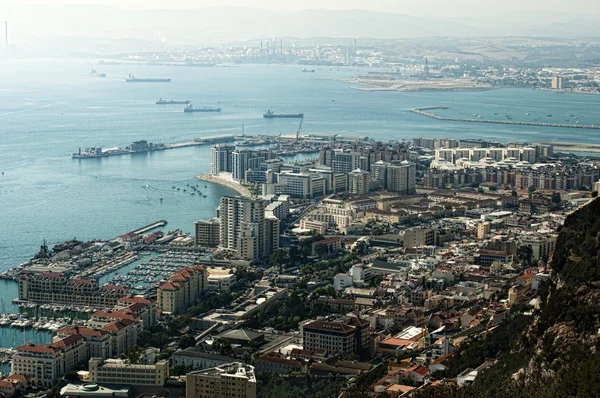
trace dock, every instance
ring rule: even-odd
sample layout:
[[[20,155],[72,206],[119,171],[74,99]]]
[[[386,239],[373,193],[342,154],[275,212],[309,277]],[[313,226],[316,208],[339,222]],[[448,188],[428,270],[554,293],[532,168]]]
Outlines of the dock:
[[[128,147],[124,149],[119,148],[115,148],[107,150],[104,150],[100,147],[95,147],[87,148],[85,152],[80,151],[72,154],[72,159],[91,159],[115,156],[136,154],[149,153],[171,149],[203,145],[202,142],[191,141],[189,142],[163,144],[154,144],[145,148],[139,149],[132,149]]]
[[[154,229],[167,225],[167,221],[165,220],[160,220],[156,222],[145,226],[141,228],[131,232],[129,233],[139,235]]]
[[[411,112],[431,118],[443,121],[452,121],[459,122],[478,123],[499,124],[528,126],[547,127],[567,128],[584,129],[600,129],[600,126],[592,125],[564,124],[531,122],[525,122],[509,120],[493,120],[477,119],[463,118],[443,117],[427,111],[439,109],[449,109],[448,107],[436,106],[437,107],[416,108],[411,110]]]

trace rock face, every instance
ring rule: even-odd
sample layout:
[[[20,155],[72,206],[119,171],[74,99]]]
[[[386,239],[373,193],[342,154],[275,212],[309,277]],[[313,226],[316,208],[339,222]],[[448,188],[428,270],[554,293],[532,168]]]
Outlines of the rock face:
[[[559,233],[555,250],[551,260],[552,280],[546,290],[541,292],[542,304],[539,313],[535,315],[532,325],[523,332],[518,350],[513,353],[529,359],[526,365],[511,376],[518,386],[531,393],[533,388],[547,396],[597,396],[600,381],[600,361],[598,353],[600,346],[600,200],[599,197],[568,216]],[[592,391],[596,391],[591,395],[587,395]]]

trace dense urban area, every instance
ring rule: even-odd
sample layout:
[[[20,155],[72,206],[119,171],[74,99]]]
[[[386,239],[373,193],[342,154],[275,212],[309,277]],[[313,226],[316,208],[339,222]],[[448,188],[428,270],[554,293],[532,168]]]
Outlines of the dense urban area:
[[[545,89],[585,93],[599,93],[600,73],[597,65],[600,59],[600,44],[592,39],[586,40],[573,40],[550,38],[512,38],[453,38],[384,40],[380,39],[324,38],[318,39],[277,38],[242,42],[232,41],[204,47],[170,44],[152,51],[107,54],[100,57],[99,65],[127,64],[166,65],[189,67],[228,67],[245,64],[287,64],[304,66],[304,72],[314,73],[314,78],[328,78],[322,73],[330,68],[356,67],[357,75],[343,81],[354,84],[355,88],[368,91],[433,91],[481,90],[510,87]]]
[[[599,162],[560,153],[551,144],[518,142],[504,143],[476,139],[418,138],[408,141],[375,142],[367,137],[335,134],[299,134],[277,138],[247,137],[242,141],[231,136],[212,137],[211,172],[183,189],[199,195],[205,180],[235,188],[239,195],[222,197],[214,218],[196,221],[195,235],[167,229],[165,219],[109,240],[68,241],[50,248],[44,242],[35,258],[1,275],[18,281],[20,314],[0,318],[0,325],[51,330],[53,336],[51,344],[28,343],[2,352],[11,363],[11,373],[0,382],[0,392],[6,395],[46,392],[47,396],[114,397],[146,396],[227,397],[352,397],[449,396],[460,391],[474,397],[503,373],[517,368],[515,337],[549,308],[545,301],[557,271],[549,266],[564,224],[581,235],[576,222],[564,222],[575,209],[593,208],[600,185]],[[281,153],[314,152],[316,159],[292,163],[282,161]],[[544,396],[566,396],[548,382]],[[493,389],[500,396],[510,396],[510,387]],[[595,248],[596,235],[581,240]],[[597,213],[586,220],[596,227]],[[365,63],[377,56],[370,52],[364,56]],[[497,71],[490,71],[487,79],[493,80]],[[586,260],[583,248],[578,261]],[[443,68],[428,73],[445,73]],[[552,338],[543,339],[551,347]]]

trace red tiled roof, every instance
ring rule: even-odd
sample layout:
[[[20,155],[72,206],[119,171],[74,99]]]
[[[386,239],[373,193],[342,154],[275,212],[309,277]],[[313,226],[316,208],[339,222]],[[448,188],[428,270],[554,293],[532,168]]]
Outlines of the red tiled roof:
[[[122,320],[108,324],[103,328],[104,330],[113,331],[118,331],[134,323],[134,322],[128,319],[122,319]]]
[[[87,327],[74,327],[70,326],[58,330],[56,334],[68,334],[84,336],[95,336],[99,337],[107,334],[108,332],[98,329],[94,329]]]
[[[35,353],[54,353],[61,350],[60,349],[60,348],[55,346],[49,345],[27,344],[21,346],[16,348],[16,351]]]
[[[402,373],[405,374],[406,374],[410,372],[414,372],[419,374],[422,376],[423,376],[429,373],[430,371],[428,368],[420,365],[417,365],[407,369]]]
[[[84,340],[84,337],[74,334],[69,336],[68,336],[52,344],[53,346],[66,348],[80,341]]]
[[[137,296],[133,296],[135,297],[124,297],[120,299],[119,298],[119,302],[128,303],[139,303],[149,305],[153,304],[151,303],[153,302],[143,297]]]
[[[28,377],[24,375],[20,374],[11,374],[5,378],[6,380],[23,381],[27,381],[28,379]]]
[[[92,318],[97,318],[120,319],[124,319],[135,320],[137,316],[133,315],[130,311],[122,310],[118,311],[102,310],[97,312],[92,315]]]

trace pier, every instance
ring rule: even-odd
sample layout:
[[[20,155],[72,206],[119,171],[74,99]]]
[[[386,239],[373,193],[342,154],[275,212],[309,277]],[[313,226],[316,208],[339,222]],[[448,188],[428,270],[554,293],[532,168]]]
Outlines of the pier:
[[[508,120],[496,120],[474,119],[464,118],[444,117],[428,112],[429,110],[444,109],[450,109],[447,107],[438,106],[434,107],[428,107],[411,109],[411,112],[424,116],[443,121],[467,122],[472,123],[482,123],[497,124],[516,125],[545,127],[571,128],[582,129],[600,129],[600,126],[590,125],[565,124],[549,123],[527,122]]]
[[[72,153],[72,159],[92,159],[114,156],[148,153],[172,149],[204,145],[204,142],[190,141],[192,142],[187,142],[164,144],[151,144],[139,149],[132,149],[131,146],[124,149],[119,148],[105,149],[101,147],[96,147],[86,148],[86,151],[82,152],[80,148],[79,153]],[[144,140],[139,142],[145,142]]]
[[[142,234],[151,230],[154,229],[167,225],[167,221],[165,220],[160,220],[156,222],[143,227],[134,231],[130,232],[132,234],[138,234],[136,235]]]

